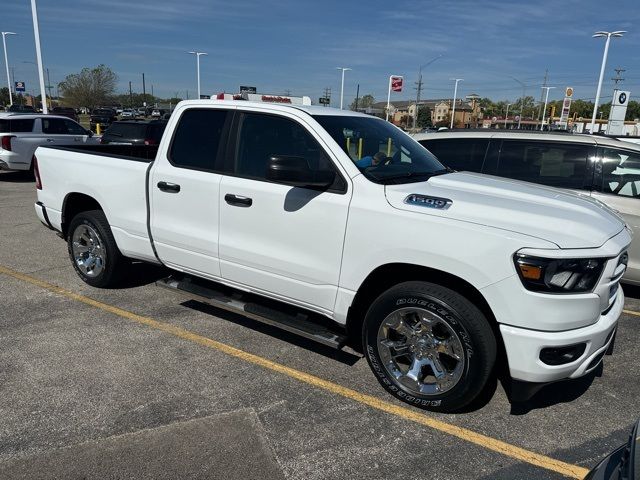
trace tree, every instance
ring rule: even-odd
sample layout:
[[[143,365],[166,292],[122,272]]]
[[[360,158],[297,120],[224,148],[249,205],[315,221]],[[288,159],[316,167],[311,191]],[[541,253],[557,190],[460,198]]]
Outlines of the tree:
[[[4,88],[0,88],[0,105],[9,105],[9,89],[6,87],[2,87]]]
[[[417,127],[422,128],[428,127],[432,126],[431,113],[430,108],[426,105],[420,105],[418,111],[418,115],[416,121]]]
[[[110,96],[114,94],[118,77],[112,70],[102,64],[94,68],[83,68],[80,73],[72,74],[68,75],[64,81],[60,82],[59,87],[66,105],[78,107],[88,107],[93,108],[107,103]]]
[[[370,107],[375,103],[375,99],[371,94],[367,94],[362,96],[362,97],[358,99],[357,108],[360,109],[365,109]],[[356,101],[354,100],[351,104],[349,108],[354,111],[356,110]]]

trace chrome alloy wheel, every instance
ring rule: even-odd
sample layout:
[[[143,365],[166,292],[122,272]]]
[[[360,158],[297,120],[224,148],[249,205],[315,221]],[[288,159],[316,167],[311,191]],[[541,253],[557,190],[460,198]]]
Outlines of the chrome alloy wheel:
[[[96,277],[102,273],[105,267],[106,261],[106,251],[98,234],[92,226],[83,223],[77,226],[72,235],[72,254],[77,266],[83,274],[89,277]]]
[[[388,315],[380,325],[377,337],[377,348],[384,367],[404,388],[414,394],[427,395],[439,395],[452,389],[460,380],[464,371],[466,356],[461,340],[448,322],[435,313],[421,308],[410,307],[399,309]]]

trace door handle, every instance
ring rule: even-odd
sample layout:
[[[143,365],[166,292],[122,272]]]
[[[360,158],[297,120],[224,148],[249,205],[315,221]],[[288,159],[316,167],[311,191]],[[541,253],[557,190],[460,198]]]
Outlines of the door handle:
[[[163,181],[161,181],[157,183],[157,187],[162,191],[172,193],[176,193],[180,192],[180,185]]]
[[[49,142],[53,142],[56,140],[49,138],[47,138],[46,141]]]
[[[233,206],[244,207],[244,208],[252,206],[252,199],[248,197],[245,197],[232,194],[226,194],[225,199],[226,203]]]

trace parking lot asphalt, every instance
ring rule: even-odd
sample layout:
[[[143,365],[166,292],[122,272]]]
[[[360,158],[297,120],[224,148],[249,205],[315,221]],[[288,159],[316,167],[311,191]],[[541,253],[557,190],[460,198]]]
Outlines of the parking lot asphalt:
[[[580,478],[612,449],[625,442],[639,410],[640,376],[637,340],[639,330],[640,290],[629,288],[613,356],[606,357],[602,375],[547,387],[529,402],[511,406],[500,382],[486,403],[473,411],[452,415],[423,412],[396,401],[379,386],[362,357],[340,353],[242,317],[216,310],[153,285],[166,271],[137,264],[126,288],[103,290],[89,288],[75,274],[67,256],[65,243],[39,223],[32,206],[36,198],[34,183],[22,174],[0,172],[0,467],[0,478],[162,478],[423,479],[532,479]]]

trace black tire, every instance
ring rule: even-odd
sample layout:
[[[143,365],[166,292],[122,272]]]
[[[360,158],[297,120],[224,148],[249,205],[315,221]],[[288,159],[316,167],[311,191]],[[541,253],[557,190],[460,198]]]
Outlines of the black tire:
[[[67,239],[68,251],[73,267],[82,280],[93,287],[106,288],[117,286],[123,278],[129,264],[128,260],[120,253],[105,215],[103,211],[99,210],[80,212],[71,221],[69,226]],[[89,227],[97,236],[99,240],[100,248],[105,249],[100,253],[104,254],[104,260],[100,272],[92,275],[85,272],[75,259],[73,247],[75,231],[80,232],[83,226]]]
[[[467,298],[452,290],[432,283],[413,281],[399,284],[386,291],[375,300],[367,312],[363,326],[363,348],[370,366],[381,385],[391,394],[405,402],[423,409],[441,412],[455,412],[467,406],[476,399],[487,385],[494,368],[497,349],[495,336],[485,316]],[[464,360],[450,378],[458,378],[457,382],[441,393],[422,394],[422,387],[418,382],[415,389],[409,388],[390,373],[389,369],[401,372],[406,384],[408,376],[397,364],[404,362],[408,365],[415,357],[426,360],[426,350],[416,354],[414,350],[424,345],[407,347],[410,336],[399,335],[392,327],[390,333],[400,339],[396,343],[405,345],[398,347],[405,353],[407,348],[413,349],[409,356],[395,355],[398,360],[390,361],[387,355],[387,364],[383,358],[386,347],[378,343],[378,334],[389,334],[388,323],[385,331],[381,326],[391,313],[396,312],[401,315],[410,315],[415,311],[424,313],[432,318],[439,318],[434,324],[444,323],[438,326],[454,342],[458,340],[457,344],[464,354]],[[420,366],[418,372],[425,378],[436,378],[431,366]],[[438,357],[439,366],[443,365],[441,354],[430,350],[431,354]],[[457,366],[458,362],[445,358],[448,364]],[[415,324],[419,330],[422,320]],[[414,318],[424,318],[420,314]],[[400,350],[392,350],[397,355]],[[433,388],[429,384],[424,388]]]

